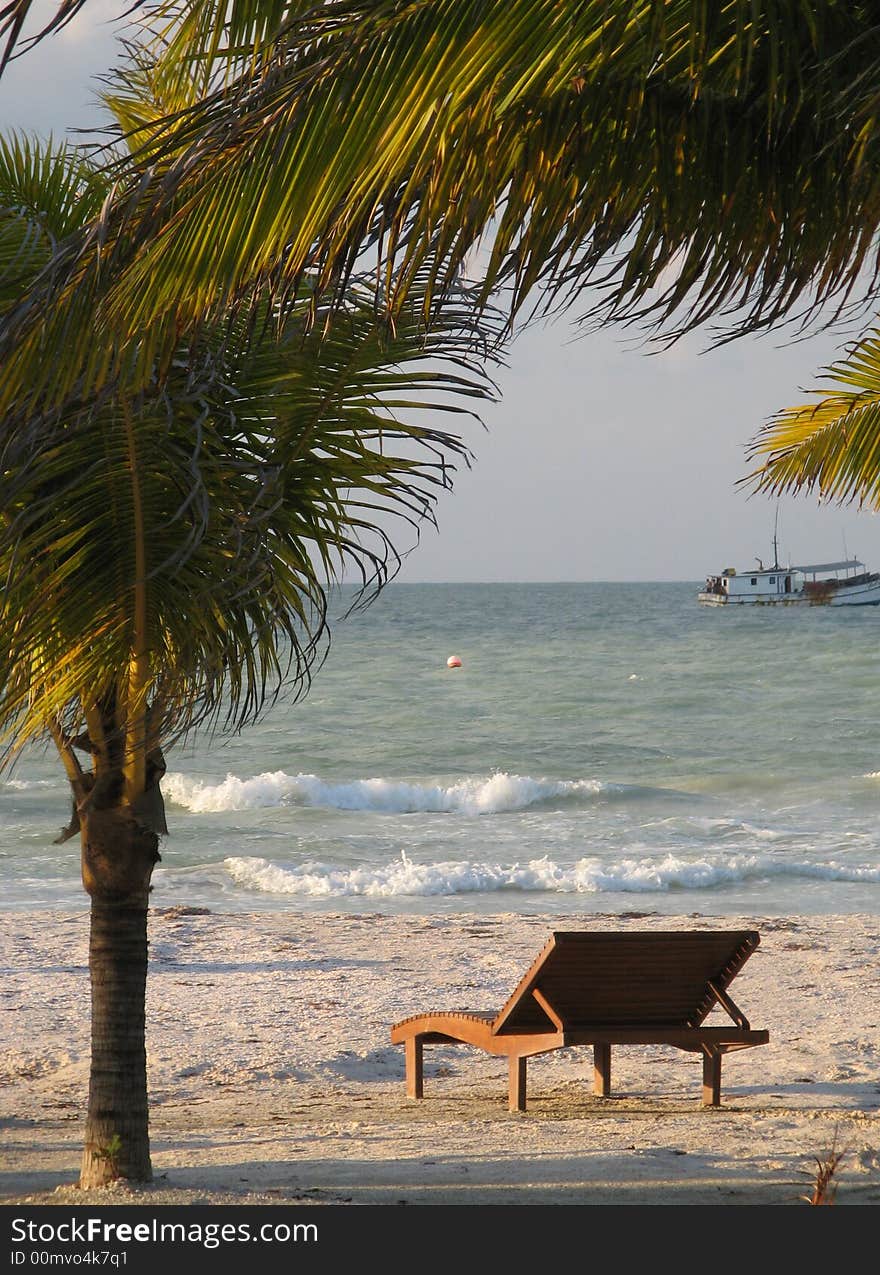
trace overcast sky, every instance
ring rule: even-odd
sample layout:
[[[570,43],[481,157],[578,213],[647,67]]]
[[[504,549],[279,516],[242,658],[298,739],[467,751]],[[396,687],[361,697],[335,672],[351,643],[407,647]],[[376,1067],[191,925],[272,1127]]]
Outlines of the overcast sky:
[[[509,348],[509,367],[498,374],[502,399],[483,413],[488,433],[475,426],[467,435],[477,460],[438,506],[439,532],[427,528],[399,578],[408,581],[698,580],[731,564],[743,570],[771,557],[775,504],[735,487],[747,469],[745,447],[762,423],[779,408],[801,400],[803,390],[816,384],[816,373],[838,356],[848,333],[829,331],[792,345],[784,332],[708,350],[708,337],[695,334],[664,353],[648,354],[633,345],[633,334],[613,329],[578,337],[570,323],[561,320],[524,333]],[[114,59],[114,17],[127,7],[121,0],[90,0],[83,14],[69,27],[14,63],[0,81],[0,128],[59,135],[99,123],[94,80]],[[780,558],[796,562],[835,560],[848,551],[880,569],[880,520],[876,515],[818,505],[815,497],[787,498],[779,504]],[[52,12],[51,0],[40,0],[39,11]]]

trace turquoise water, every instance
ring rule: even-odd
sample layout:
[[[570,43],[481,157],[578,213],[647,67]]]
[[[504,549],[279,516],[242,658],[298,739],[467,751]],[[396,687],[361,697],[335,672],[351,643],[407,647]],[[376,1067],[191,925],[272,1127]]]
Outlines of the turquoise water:
[[[880,912],[880,611],[874,608],[789,610],[700,608],[694,584],[392,585],[368,610],[334,622],[331,651],[304,702],[276,705],[260,724],[229,740],[201,741],[171,753],[165,789],[170,829],[155,878],[154,902],[239,910],[621,912],[743,914]],[[83,904],[76,843],[50,844],[67,817],[66,787],[53,757],[29,755],[0,784],[0,874],[5,908]],[[452,653],[463,666],[446,668]]]

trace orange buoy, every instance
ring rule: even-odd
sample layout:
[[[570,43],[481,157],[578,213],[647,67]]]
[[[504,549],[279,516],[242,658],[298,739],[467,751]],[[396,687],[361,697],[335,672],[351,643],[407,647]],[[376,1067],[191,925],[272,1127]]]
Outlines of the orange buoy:
[[[450,668],[457,668],[462,666],[462,660],[456,655],[451,655],[447,661],[447,666]]]

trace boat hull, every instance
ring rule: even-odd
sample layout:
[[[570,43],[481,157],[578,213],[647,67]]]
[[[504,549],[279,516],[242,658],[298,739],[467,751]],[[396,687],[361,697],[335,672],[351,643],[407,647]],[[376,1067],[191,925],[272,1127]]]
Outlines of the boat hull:
[[[697,598],[702,605],[715,606],[830,606],[834,607],[849,606],[880,606],[880,581],[871,581],[851,588],[841,587],[831,590],[815,590],[808,593],[803,591],[786,594],[777,594],[729,596],[712,593],[700,593]]]

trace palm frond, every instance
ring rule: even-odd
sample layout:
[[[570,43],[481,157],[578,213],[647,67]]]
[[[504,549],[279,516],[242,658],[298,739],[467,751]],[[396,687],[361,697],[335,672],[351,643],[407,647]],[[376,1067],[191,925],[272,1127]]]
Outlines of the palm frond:
[[[98,214],[110,188],[108,180],[79,149],[66,144],[40,143],[23,135],[14,134],[8,137],[0,136],[0,311],[20,298],[65,239],[74,234]]]
[[[6,37],[5,44],[0,54],[0,74],[15,52],[16,47],[21,41],[27,49],[46,36],[62,28],[76,16],[87,0],[57,0],[57,9],[46,24],[33,36],[23,41],[22,36],[34,0],[9,0],[0,7],[0,38]]]
[[[710,6],[696,0],[571,0],[338,0],[310,10],[273,5],[261,27],[254,3],[228,6],[241,39],[250,31],[260,55],[245,68],[246,50],[227,41],[220,7],[206,2],[194,7],[189,38],[172,28],[157,59],[163,76],[183,78],[190,44],[192,74],[217,87],[154,133],[103,215],[82,239],[59,252],[49,273],[0,333],[7,385],[61,402],[76,387],[96,388],[123,369],[137,383],[168,362],[178,336],[229,305],[298,286],[307,274],[331,292],[372,252],[379,258],[392,308],[403,305],[410,282],[428,268],[428,309],[453,287],[472,248],[490,229],[493,243],[481,297],[505,290],[513,314],[535,293],[546,306],[579,306],[584,316],[666,324],[673,334],[714,317],[742,332],[827,304],[845,305],[876,289],[880,186],[872,70],[880,59],[880,32],[867,5],[741,0]],[[97,360],[91,340],[68,349],[72,333],[83,332],[82,295],[100,293],[109,279],[101,320],[108,332],[137,333],[137,346]],[[235,67],[234,77],[204,70],[212,57]],[[63,347],[70,376],[47,370],[52,364]]]
[[[276,43],[281,33],[315,7],[309,0],[184,0],[162,0],[151,5],[145,18],[145,24],[154,34],[158,58],[159,81],[163,92],[178,98],[185,96],[192,101],[205,96],[212,88],[233,82],[239,75],[256,73],[264,58],[274,56]]]
[[[466,412],[493,392],[473,343],[473,315],[465,297],[426,330],[418,303],[391,328],[376,316],[372,288],[352,283],[345,305],[333,311],[297,301],[252,327],[238,320],[179,350],[166,381],[132,401],[111,393],[82,406],[75,415],[10,415],[0,451],[0,716],[10,753],[60,721],[69,738],[85,730],[88,712],[112,701],[117,729],[126,726],[127,677],[138,627],[138,594],[144,599],[143,641],[149,669],[140,700],[156,706],[152,730],[166,744],[204,722],[237,728],[252,720],[283,687],[303,691],[326,634],[326,583],[353,565],[365,588],[379,589],[400,562],[392,535],[394,520],[416,527],[432,515],[437,492],[450,485],[456,461],[467,462],[469,451],[462,438],[435,423],[445,414]]]
[[[821,498],[841,503],[858,502],[859,506],[880,510],[880,334],[876,331],[854,346],[845,358],[826,370],[830,379],[845,388],[832,393],[816,390],[817,401],[783,409],[761,432],[750,449],[752,458],[766,457],[759,468],[744,480],[757,490],[774,495],[803,491],[814,492]]]

